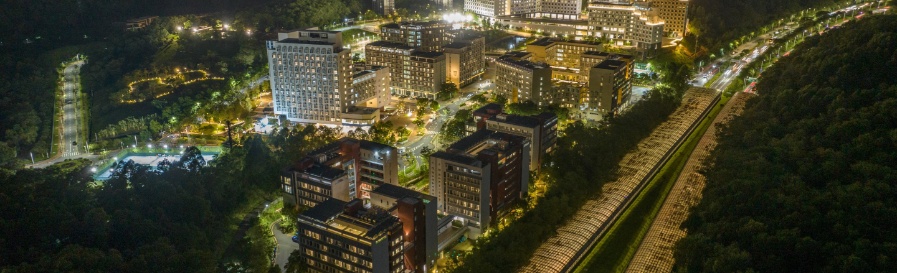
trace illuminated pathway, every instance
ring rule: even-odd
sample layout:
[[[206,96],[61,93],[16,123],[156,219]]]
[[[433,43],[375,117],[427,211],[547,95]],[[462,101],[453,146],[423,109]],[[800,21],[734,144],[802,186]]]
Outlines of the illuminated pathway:
[[[718,100],[718,92],[712,89],[698,88],[691,88],[684,95],[681,106],[663,123],[654,130],[651,135],[640,142],[637,147],[621,160],[617,174],[618,179],[604,185],[600,196],[587,201],[573,217],[557,230],[557,234],[546,241],[537,249],[530,261],[520,272],[533,273],[556,273],[570,271],[575,263],[582,258],[597,240],[616,219],[622,210],[637,194],[663,163],[688,134]]]

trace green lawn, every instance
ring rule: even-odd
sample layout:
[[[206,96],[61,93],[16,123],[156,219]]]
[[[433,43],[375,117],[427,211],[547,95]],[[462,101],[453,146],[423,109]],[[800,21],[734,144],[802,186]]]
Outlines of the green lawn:
[[[723,97],[692,133],[651,181],[648,185],[613,225],[604,237],[599,241],[575,270],[576,273],[609,272],[624,272],[657,214],[665,201],[667,195],[674,184],[693,150],[710,125],[730,97]]]

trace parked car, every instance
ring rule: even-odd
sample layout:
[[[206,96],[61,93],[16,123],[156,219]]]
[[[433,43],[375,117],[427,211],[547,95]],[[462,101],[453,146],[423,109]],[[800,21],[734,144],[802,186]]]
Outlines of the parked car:
[[[296,243],[299,243],[299,237],[298,235],[294,235],[293,237],[292,235],[292,241]]]

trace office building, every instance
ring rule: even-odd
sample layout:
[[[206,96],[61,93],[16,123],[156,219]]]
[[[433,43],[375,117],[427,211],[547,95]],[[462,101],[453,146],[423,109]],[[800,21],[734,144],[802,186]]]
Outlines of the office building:
[[[431,268],[438,257],[437,242],[437,202],[435,197],[431,196],[398,186],[389,184],[385,184],[376,188],[371,194],[370,204],[387,210],[402,222],[405,242],[404,250],[405,269],[410,271],[424,273],[427,268]]]
[[[329,199],[302,213],[298,217],[297,231],[299,238],[299,249],[301,257],[311,272],[368,273],[405,273],[404,250],[405,242],[401,220],[382,209],[376,208],[365,209],[362,200],[356,199],[347,202],[335,199]]]
[[[687,14],[689,0],[649,0],[657,11],[659,16],[664,22],[664,29],[667,34],[671,34],[676,37],[683,37],[687,32],[687,25],[688,21]]]
[[[533,116],[526,116],[514,115],[503,113],[501,105],[492,103],[475,110],[472,114],[478,130],[488,130],[510,134],[523,137],[530,143],[530,148],[527,152],[529,153],[530,163],[528,167],[530,171],[540,171],[542,161],[548,153],[553,151],[557,141],[557,126],[558,118],[554,113],[546,112]]]
[[[391,78],[392,94],[411,97],[435,99],[442,85],[446,80],[446,72],[445,55],[440,52],[420,51],[404,44],[380,41],[367,44],[365,51],[366,58],[369,65],[389,67]]]
[[[631,59],[621,58],[618,57],[605,60],[591,68],[589,83],[589,91],[583,102],[583,107],[589,111],[595,111],[603,117],[613,116],[619,114],[620,110],[628,104],[632,89],[632,82],[633,64]]]
[[[447,78],[448,81],[453,83],[460,88],[476,81],[485,71],[485,38],[481,36],[477,37],[471,37],[463,35],[459,35],[454,42],[445,46],[444,49]]]
[[[503,96],[513,103],[531,101],[541,106],[545,103],[542,100],[543,94],[551,90],[552,71],[550,65],[543,63],[537,63],[526,60],[530,54],[512,53],[498,58],[495,62],[495,76],[494,80],[495,86],[494,94]]]
[[[398,185],[398,150],[394,147],[374,142],[349,138],[343,138],[309,153],[306,157],[286,171],[281,179],[285,203],[295,206],[299,205],[307,207],[311,207],[330,197],[345,201],[355,198],[360,198],[366,200],[370,198],[370,193],[378,186],[385,184]]]
[[[465,221],[471,230],[471,237],[475,238],[496,219],[502,215],[511,204],[527,194],[529,178],[529,143],[524,137],[487,130],[480,130],[448,146],[447,150],[434,153],[430,158],[430,194],[437,198],[437,208],[443,213],[456,216]]]
[[[341,114],[348,111],[350,107],[354,106],[348,98],[352,95],[352,67],[349,51],[343,49],[341,32],[330,31],[304,30],[284,33],[278,33],[278,41],[267,41],[266,45],[269,64],[269,76],[275,114],[285,116],[289,121],[311,123],[341,124]]]
[[[425,51],[441,51],[443,46],[451,42],[447,32],[451,29],[451,24],[445,21],[438,20],[433,21],[419,22],[409,22],[391,23],[380,26],[381,34],[380,32],[381,41],[403,44],[410,47]]]
[[[664,25],[664,21],[657,15],[657,11],[653,9],[650,3],[644,2],[627,3],[607,2],[594,2],[589,4],[589,18],[590,26],[589,35],[596,37],[600,37],[612,40],[619,46],[633,47],[647,56],[654,54],[660,47],[662,43]]]

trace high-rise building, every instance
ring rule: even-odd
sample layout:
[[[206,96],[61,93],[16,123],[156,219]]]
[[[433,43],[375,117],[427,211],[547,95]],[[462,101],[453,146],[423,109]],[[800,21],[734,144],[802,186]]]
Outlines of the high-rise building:
[[[613,40],[618,46],[631,46],[647,55],[653,54],[660,48],[663,36],[664,22],[648,2],[623,3],[613,2],[594,2],[589,4],[589,20],[590,26],[589,35]]]
[[[335,199],[329,199],[302,213],[298,217],[297,231],[299,238],[299,249],[301,257],[311,272],[368,273],[405,273],[404,250],[405,242],[402,223],[399,219],[382,209],[377,207],[365,209],[362,200],[356,199],[347,202]]]
[[[520,57],[529,55],[529,54],[513,52],[498,58],[495,62],[495,94],[503,96],[513,103],[531,101],[538,105],[542,105],[542,98],[543,94],[551,90],[552,69],[548,64],[532,62]]]
[[[445,21],[438,20],[433,21],[419,22],[409,22],[391,23],[380,26],[381,33],[380,34],[382,41],[404,44],[411,47],[424,51],[441,51],[443,46],[451,42],[447,32],[451,29],[451,24]]]
[[[392,94],[413,97],[435,99],[442,85],[446,80],[446,72],[445,55],[440,52],[420,51],[410,46],[403,44],[381,41],[366,44],[365,52],[367,63],[371,65],[389,67],[391,76]]]
[[[415,272],[424,273],[426,269],[432,267],[438,255],[437,244],[437,202],[435,197],[431,196],[398,186],[389,184],[385,184],[376,188],[371,194],[370,204],[387,210],[402,222],[405,242],[404,252],[405,260],[405,269]]]
[[[513,202],[526,195],[529,179],[529,143],[524,137],[487,130],[480,130],[448,146],[447,150],[434,153],[430,158],[430,193],[437,198],[439,210],[443,213],[456,216],[466,220],[471,230],[471,237],[476,238],[486,228],[493,224],[493,220],[502,215]]]
[[[476,81],[485,71],[485,37],[474,37],[459,35],[454,42],[445,46],[444,51],[446,63],[447,80],[456,84],[460,88]]]
[[[266,45],[269,64],[269,73],[275,114],[285,116],[288,120],[296,122],[341,124],[341,113],[347,112],[353,104],[347,98],[352,95],[352,65],[348,50],[342,48],[342,37],[340,32],[331,31],[303,30],[284,33],[279,33],[277,41],[268,41]]]
[[[394,147],[374,142],[349,138],[343,138],[309,153],[306,157],[286,171],[281,179],[285,203],[293,205],[311,207],[329,198],[334,198],[346,201],[356,198],[369,199],[371,191],[383,184],[398,185],[398,150]]]
[[[618,114],[622,107],[628,104],[632,89],[632,85],[633,63],[631,58],[626,58],[618,56],[613,58],[609,58],[591,68],[590,72],[589,87],[589,92],[583,103],[585,109],[589,111],[596,111],[604,117],[611,116]]]
[[[485,129],[524,137],[530,144],[529,155],[530,159],[529,170],[538,172],[540,170],[542,161],[546,155],[553,150],[557,141],[557,126],[558,118],[554,113],[546,112],[533,116],[525,116],[502,113],[500,104],[488,104],[472,112],[474,121],[477,125],[478,130]]]
[[[664,21],[664,28],[667,33],[671,33],[677,37],[684,37],[685,33],[687,33],[687,25],[688,21],[687,14],[689,0],[650,0],[647,2],[652,2],[655,9],[657,9],[659,17]]]

